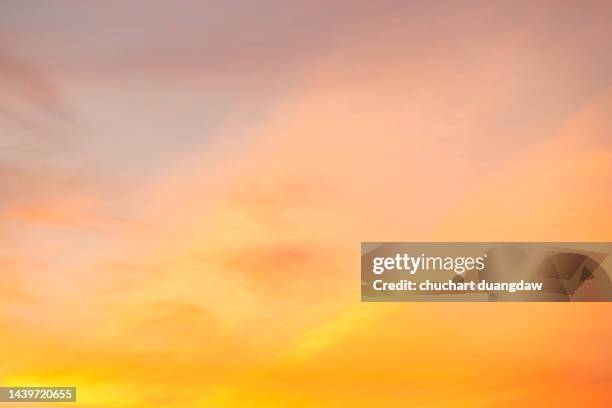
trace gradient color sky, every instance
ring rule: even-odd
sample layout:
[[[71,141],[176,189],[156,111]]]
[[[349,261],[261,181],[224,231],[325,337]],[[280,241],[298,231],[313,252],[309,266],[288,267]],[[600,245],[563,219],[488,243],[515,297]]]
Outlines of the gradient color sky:
[[[0,6],[0,344],[0,385],[77,385],[80,407],[399,407],[574,406],[612,406],[612,309],[606,304],[361,304],[359,300],[359,241],[479,240],[612,241],[612,3],[605,1],[303,1],[61,1],[3,0]]]

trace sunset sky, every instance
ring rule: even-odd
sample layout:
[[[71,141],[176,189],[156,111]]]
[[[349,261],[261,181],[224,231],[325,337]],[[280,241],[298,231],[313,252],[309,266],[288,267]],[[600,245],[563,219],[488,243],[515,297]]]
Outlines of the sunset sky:
[[[360,241],[612,241],[612,3],[608,1],[407,1],[321,0],[149,1],[1,0],[0,13],[0,386],[75,385],[79,403],[58,405],[84,408],[205,407],[268,408],[561,406],[612,407],[612,309],[609,304],[361,303],[359,295]]]

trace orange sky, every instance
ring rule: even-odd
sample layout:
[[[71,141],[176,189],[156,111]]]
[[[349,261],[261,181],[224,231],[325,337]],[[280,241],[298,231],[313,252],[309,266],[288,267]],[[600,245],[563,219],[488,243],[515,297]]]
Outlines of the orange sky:
[[[610,406],[612,311],[604,304],[360,304],[359,299],[359,242],[366,241],[478,240],[611,241],[612,132],[612,51],[610,47],[612,8],[608,2],[382,2],[375,7],[364,1],[316,2],[240,1],[235,4],[186,1],[81,2],[7,1],[0,6],[0,261],[0,319],[1,327],[0,385],[77,385],[80,407],[169,407],[552,406]]]

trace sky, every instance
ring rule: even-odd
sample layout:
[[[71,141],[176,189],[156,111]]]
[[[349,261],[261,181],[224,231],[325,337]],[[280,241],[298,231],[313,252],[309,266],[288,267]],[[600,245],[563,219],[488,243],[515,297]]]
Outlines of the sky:
[[[0,385],[76,385],[80,407],[308,407],[415,406],[427,407],[550,406],[566,405],[609,407],[612,379],[612,312],[606,304],[368,304],[359,302],[359,245],[361,241],[606,241],[612,240],[612,25],[612,5],[605,1],[346,1],[92,1],[4,0],[0,6],[0,341]]]

